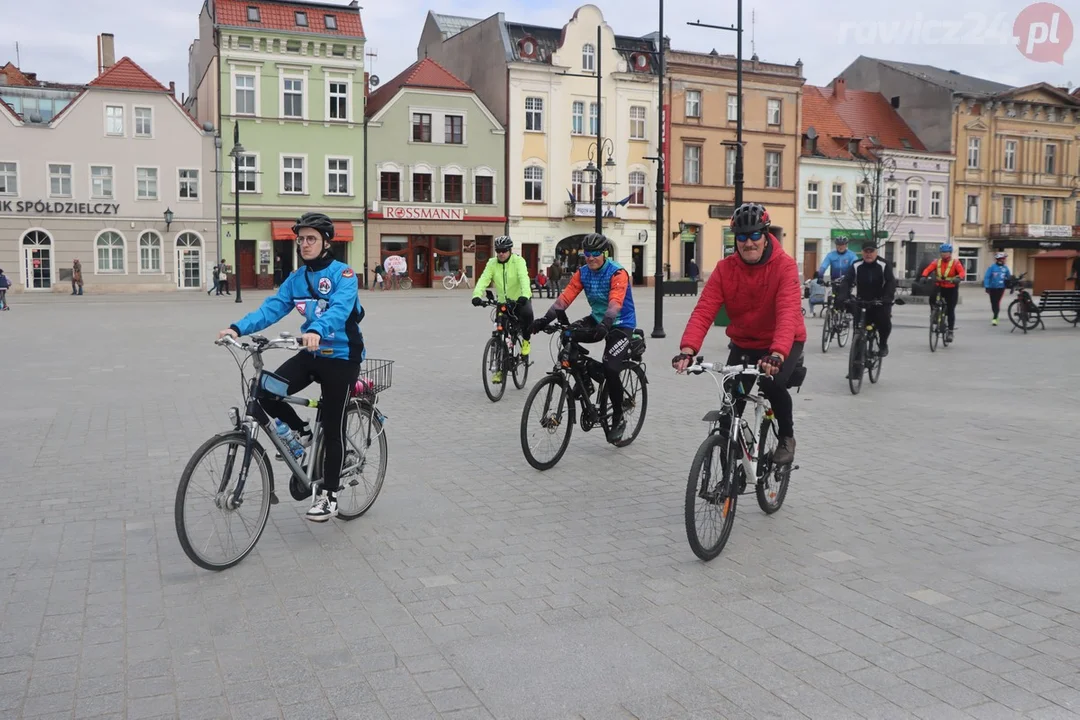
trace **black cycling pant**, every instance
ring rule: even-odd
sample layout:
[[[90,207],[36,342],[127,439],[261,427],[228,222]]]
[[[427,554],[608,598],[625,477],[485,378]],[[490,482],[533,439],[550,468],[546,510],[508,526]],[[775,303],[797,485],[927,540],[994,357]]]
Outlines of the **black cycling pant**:
[[[878,332],[881,344],[887,346],[889,337],[892,329],[891,316],[891,305],[884,305],[882,306],[869,306],[865,308],[864,315],[864,321],[875,326]]]
[[[532,306],[531,299],[527,299],[524,305],[516,306],[516,313],[519,323],[519,327],[523,340],[528,341],[531,337],[531,326],[535,318]]]
[[[612,426],[617,425],[623,415],[624,389],[621,377],[621,373],[624,362],[630,359],[630,329],[617,327],[609,330],[604,337],[605,343],[605,349],[602,360],[606,389],[609,402],[612,409]],[[581,322],[583,329],[596,328],[599,324],[591,316],[586,318]]]
[[[948,330],[953,331],[955,326],[955,310],[958,300],[959,287],[948,288],[940,287],[936,287],[931,295],[931,304],[934,302],[939,293],[944,299],[946,303]]]
[[[1000,306],[1001,300],[1005,292],[1005,288],[988,288],[987,292],[989,296],[994,320],[998,319],[1000,310]]]
[[[324,490],[332,492],[339,490],[341,468],[343,463],[345,439],[345,414],[351,391],[359,376],[360,364],[349,360],[320,357],[306,351],[300,351],[284,362],[275,372],[288,382],[288,394],[294,395],[310,385],[313,381],[321,385],[321,394],[319,414],[325,450],[322,484]],[[307,427],[290,404],[277,400],[266,399],[262,401],[262,406],[269,415],[280,419],[295,431],[306,431]]]
[[[770,379],[761,378],[759,385],[764,395],[769,401],[778,424],[779,437],[794,437],[793,402],[791,395],[786,386],[792,375],[803,352],[804,342],[795,342],[784,362],[780,371]],[[754,350],[741,348],[733,344],[729,344],[730,353],[726,365],[743,364],[755,364],[762,358],[770,354],[770,350]],[[746,401],[737,401],[736,410],[741,414]]]

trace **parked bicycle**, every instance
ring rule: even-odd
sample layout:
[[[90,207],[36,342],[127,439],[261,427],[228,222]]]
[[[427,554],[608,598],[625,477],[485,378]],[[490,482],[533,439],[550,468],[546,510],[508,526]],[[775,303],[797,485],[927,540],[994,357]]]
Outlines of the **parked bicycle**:
[[[1005,281],[1010,294],[1017,294],[1017,298],[1012,301],[1007,309],[1008,316],[1015,329],[1020,329],[1025,333],[1038,327],[1041,321],[1041,312],[1028,289],[1022,283],[1027,273],[1023,273],[1017,276],[1013,276]],[[1062,318],[1075,324],[1077,320],[1073,312],[1066,316],[1066,311],[1061,311]]]
[[[579,323],[570,323],[563,312],[558,312],[557,319],[545,328],[546,333],[558,333],[559,350],[553,369],[534,386],[525,403],[522,414],[520,434],[523,453],[530,465],[539,470],[547,470],[557,464],[567,449],[574,425],[578,420],[578,403],[580,407],[580,426],[585,433],[600,425],[607,436],[612,427],[612,415],[602,363],[590,356],[589,351],[574,339],[574,331],[580,328]],[[640,433],[646,414],[648,399],[645,365],[642,361],[645,348],[644,332],[636,328],[631,335],[631,356],[623,364],[620,374],[623,386],[623,417],[626,422],[626,430],[621,439],[613,443],[617,447],[627,447]],[[551,453],[542,453],[540,447],[547,444]],[[536,417],[530,416],[535,407]],[[536,431],[534,438],[529,431]]]
[[[238,407],[229,408],[232,429],[214,435],[195,451],[182,473],[175,499],[175,523],[181,547],[192,562],[207,570],[223,570],[238,564],[254,547],[266,526],[271,505],[278,504],[272,465],[258,434],[262,430],[292,474],[288,490],[295,501],[309,500],[322,475],[325,452],[321,424],[316,416],[312,445],[299,459],[275,430],[275,424],[262,407],[261,400],[271,398],[319,411],[320,400],[287,395],[287,384],[282,377],[264,369],[263,353],[273,348],[300,350],[297,338],[282,332],[279,340],[253,334],[250,342],[241,343],[229,336],[214,342],[229,349],[241,372],[244,412]],[[346,439],[340,490],[337,494],[338,518],[346,521],[360,517],[372,507],[383,485],[388,459],[384,415],[377,407],[379,393],[390,388],[392,361],[368,359],[361,365],[361,376],[346,407],[345,432]],[[201,523],[190,524],[196,505],[205,506],[210,526],[207,538],[197,536]],[[250,360],[254,372],[249,380],[244,369]],[[202,487],[195,486],[204,475],[207,483]],[[252,473],[257,474],[258,480],[252,483]],[[222,557],[211,556],[220,549]],[[241,352],[248,356],[240,361]]]
[[[931,351],[936,352],[939,341],[943,347],[947,347],[951,342],[947,320],[947,303],[939,291],[934,297],[931,304],[929,334],[929,342]]]
[[[700,356],[684,371],[689,374],[711,373],[720,394],[720,409],[709,411],[702,419],[709,424],[709,432],[695,454],[690,469],[685,498],[685,525],[689,545],[696,556],[707,562],[719,555],[729,538],[733,525],[738,498],[746,492],[751,478],[760,509],[770,515],[778,511],[785,499],[792,470],[798,469],[798,465],[773,465],[772,458],[779,443],[777,422],[769,402],[762,392],[760,383],[773,381],[752,364],[727,365],[708,363]],[[807,372],[801,361],[788,382],[788,388],[800,388]],[[752,419],[745,416],[747,402],[753,406]]]
[[[452,274],[444,276],[442,280],[443,287],[447,290],[452,290],[463,284],[470,288],[474,287],[472,281],[467,277],[464,267]]]
[[[827,353],[834,336],[839,347],[844,348],[850,336],[852,319],[850,315],[835,303],[835,293],[830,293],[826,300],[825,306],[822,313],[823,321],[821,345],[823,353]],[[827,287],[832,283],[826,283]]]
[[[519,389],[523,389],[527,381],[528,369],[531,364],[529,357],[521,354],[521,322],[514,303],[498,303],[492,293],[489,289],[480,307],[493,307],[491,317],[493,325],[492,335],[485,346],[482,358],[482,376],[485,393],[492,402],[498,402],[504,394],[508,375],[513,377],[514,384]]]
[[[854,333],[849,358],[848,382],[851,393],[856,395],[860,392],[864,373],[868,375],[872,384],[876,384],[880,376],[883,359],[880,354],[880,337],[876,325],[865,321],[865,311],[867,307],[885,305],[882,300],[866,301],[855,299],[856,310],[853,323]],[[899,297],[894,300],[895,305],[904,305],[905,301]]]

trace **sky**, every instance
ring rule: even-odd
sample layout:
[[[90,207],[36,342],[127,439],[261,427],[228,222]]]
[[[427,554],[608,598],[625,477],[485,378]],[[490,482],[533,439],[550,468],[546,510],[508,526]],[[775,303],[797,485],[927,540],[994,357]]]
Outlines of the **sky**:
[[[860,54],[886,59],[929,64],[1017,86],[1043,81],[1059,86],[1080,85],[1080,40],[1074,24],[1080,25],[1080,1],[1057,0],[1060,5],[1003,0],[906,0],[900,3],[870,3],[865,0],[830,0],[821,3],[802,0],[743,0],[744,55],[749,58],[752,45],[762,61],[790,64],[801,58],[808,85],[826,85]],[[23,70],[37,73],[40,80],[87,83],[95,73],[95,36],[101,32],[114,33],[117,59],[127,54],[164,84],[175,80],[178,95],[188,93],[187,51],[197,32],[200,0],[0,0],[0,63],[16,60],[16,40]],[[379,54],[369,67],[385,82],[416,60],[416,46],[428,10],[482,19],[502,10],[507,20],[560,27],[570,19],[579,2],[564,0],[533,5],[521,2],[499,3],[492,0],[397,0],[377,3],[360,1],[368,49]],[[736,0],[702,3],[689,0],[667,0],[665,10],[665,31],[674,49],[735,53],[735,33],[687,26],[689,20],[725,26],[736,22]],[[602,0],[596,4],[619,35],[643,35],[658,29],[658,3],[654,0],[621,0],[617,3]],[[1012,40],[1015,26],[1021,42]],[[347,0],[327,0],[345,6]]]

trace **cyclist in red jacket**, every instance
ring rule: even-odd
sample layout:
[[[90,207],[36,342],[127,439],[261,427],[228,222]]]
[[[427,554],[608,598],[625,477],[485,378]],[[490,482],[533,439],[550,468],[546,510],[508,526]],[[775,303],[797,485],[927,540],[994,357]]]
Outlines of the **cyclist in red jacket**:
[[[673,359],[673,367],[680,372],[691,364],[721,307],[725,307],[730,320],[726,333],[730,339],[728,364],[740,364],[744,355],[772,377],[772,382],[762,381],[761,388],[771,404],[779,426],[779,443],[772,460],[778,465],[793,463],[795,448],[792,399],[786,385],[800,361],[807,334],[801,310],[802,295],[797,266],[793,258],[786,254],[777,238],[769,232],[770,220],[767,210],[759,203],[745,203],[737,209],[731,218],[731,228],[735,235],[737,252],[719,261],[714,268],[690,317],[680,343],[681,353]]]

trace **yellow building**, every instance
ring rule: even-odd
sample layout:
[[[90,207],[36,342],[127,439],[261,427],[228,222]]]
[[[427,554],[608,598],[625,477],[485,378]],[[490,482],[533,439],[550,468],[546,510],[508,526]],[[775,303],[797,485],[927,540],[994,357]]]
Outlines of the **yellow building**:
[[[668,169],[670,184],[665,213],[666,242],[665,257],[669,259],[672,278],[685,277],[690,259],[694,259],[704,277],[724,255],[724,233],[734,209],[734,183],[736,127],[736,60],[734,56],[669,50],[666,56],[667,86],[665,90],[671,121]],[[796,240],[798,171],[800,149],[802,64],[786,65],[761,62],[756,55],[743,61],[743,131],[744,201],[764,203],[775,225],[782,227],[784,249],[794,257]]]

